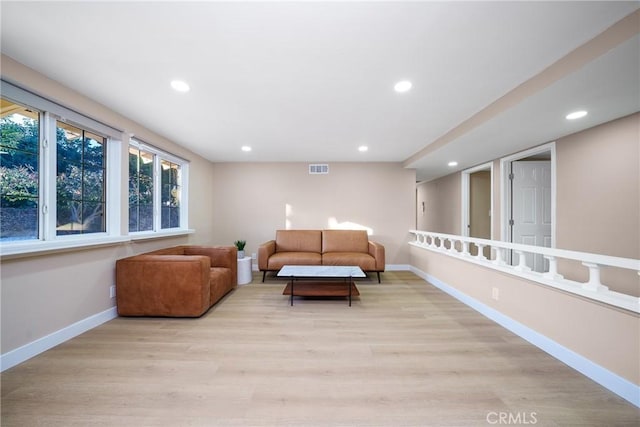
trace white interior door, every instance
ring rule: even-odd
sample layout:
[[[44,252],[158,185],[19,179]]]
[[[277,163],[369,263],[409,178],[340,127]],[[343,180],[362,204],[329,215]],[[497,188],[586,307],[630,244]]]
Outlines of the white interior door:
[[[513,161],[512,166],[512,177],[511,181],[512,195],[512,230],[511,234],[513,243],[547,247],[551,247],[552,241],[551,188],[551,161]],[[527,265],[535,271],[541,272],[548,271],[548,262],[540,255],[527,254]],[[518,264],[518,255],[513,254],[513,264]]]

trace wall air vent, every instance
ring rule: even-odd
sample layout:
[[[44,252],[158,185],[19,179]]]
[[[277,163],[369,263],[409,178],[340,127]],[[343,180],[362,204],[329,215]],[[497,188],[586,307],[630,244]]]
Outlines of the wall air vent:
[[[329,172],[329,165],[327,164],[309,164],[309,174],[328,174]]]

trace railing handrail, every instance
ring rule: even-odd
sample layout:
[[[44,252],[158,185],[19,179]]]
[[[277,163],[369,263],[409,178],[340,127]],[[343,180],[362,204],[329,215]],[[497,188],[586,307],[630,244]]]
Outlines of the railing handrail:
[[[612,267],[633,270],[640,274],[640,260],[559,249],[520,244],[426,231],[416,230],[408,230],[417,237],[410,245],[415,246],[450,256],[560,289],[584,297],[638,313],[640,313],[640,298],[635,296],[620,292],[613,291],[600,282],[600,275],[601,267]],[[564,278],[558,271],[557,257],[581,262],[588,270],[589,278],[587,282],[579,282]],[[542,255],[548,262],[549,271],[541,272],[534,271],[527,264],[525,253]],[[503,250],[512,250],[518,254],[518,265],[507,264],[508,257]],[[490,247],[494,250],[495,258],[486,258],[483,250],[479,248]],[[471,242],[479,247],[476,255],[472,255],[469,250]],[[461,251],[456,248],[456,242],[461,242]],[[449,247],[444,246],[448,239]]]
[[[453,235],[441,233],[419,230],[409,230],[410,233],[417,234],[424,234],[445,239],[450,239],[488,246],[517,250],[532,253],[556,257],[609,266],[640,271],[640,259],[627,258],[562,249],[542,247],[501,241],[476,238],[459,235]]]

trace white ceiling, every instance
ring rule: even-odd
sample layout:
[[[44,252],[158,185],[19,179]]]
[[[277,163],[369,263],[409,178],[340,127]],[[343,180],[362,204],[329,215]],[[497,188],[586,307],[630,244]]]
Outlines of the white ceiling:
[[[19,2],[1,1],[1,52],[215,162],[262,161],[395,161],[417,169],[418,180],[432,179],[453,172],[445,163],[457,159],[460,170],[640,110],[640,42],[638,36],[432,152],[416,158],[415,154],[640,7],[638,2],[207,2]],[[579,105],[591,111],[586,120],[568,124],[563,116]],[[186,95],[173,92],[168,83],[174,78],[185,79],[192,88]],[[395,94],[393,85],[404,78],[414,82],[411,92]],[[370,147],[366,154],[356,150],[361,144]],[[253,152],[241,152],[241,145],[251,145]]]

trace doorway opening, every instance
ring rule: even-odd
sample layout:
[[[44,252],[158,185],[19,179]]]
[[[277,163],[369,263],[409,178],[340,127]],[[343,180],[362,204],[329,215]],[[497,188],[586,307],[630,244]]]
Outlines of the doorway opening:
[[[486,163],[467,170],[463,171],[461,180],[462,184],[462,219],[461,230],[463,235],[488,240],[493,238],[493,216],[492,212],[493,200],[493,163]],[[469,248],[470,253],[475,256],[478,250],[475,244],[471,244]],[[486,258],[490,258],[490,253],[491,249],[487,245],[484,249],[483,253]]]

